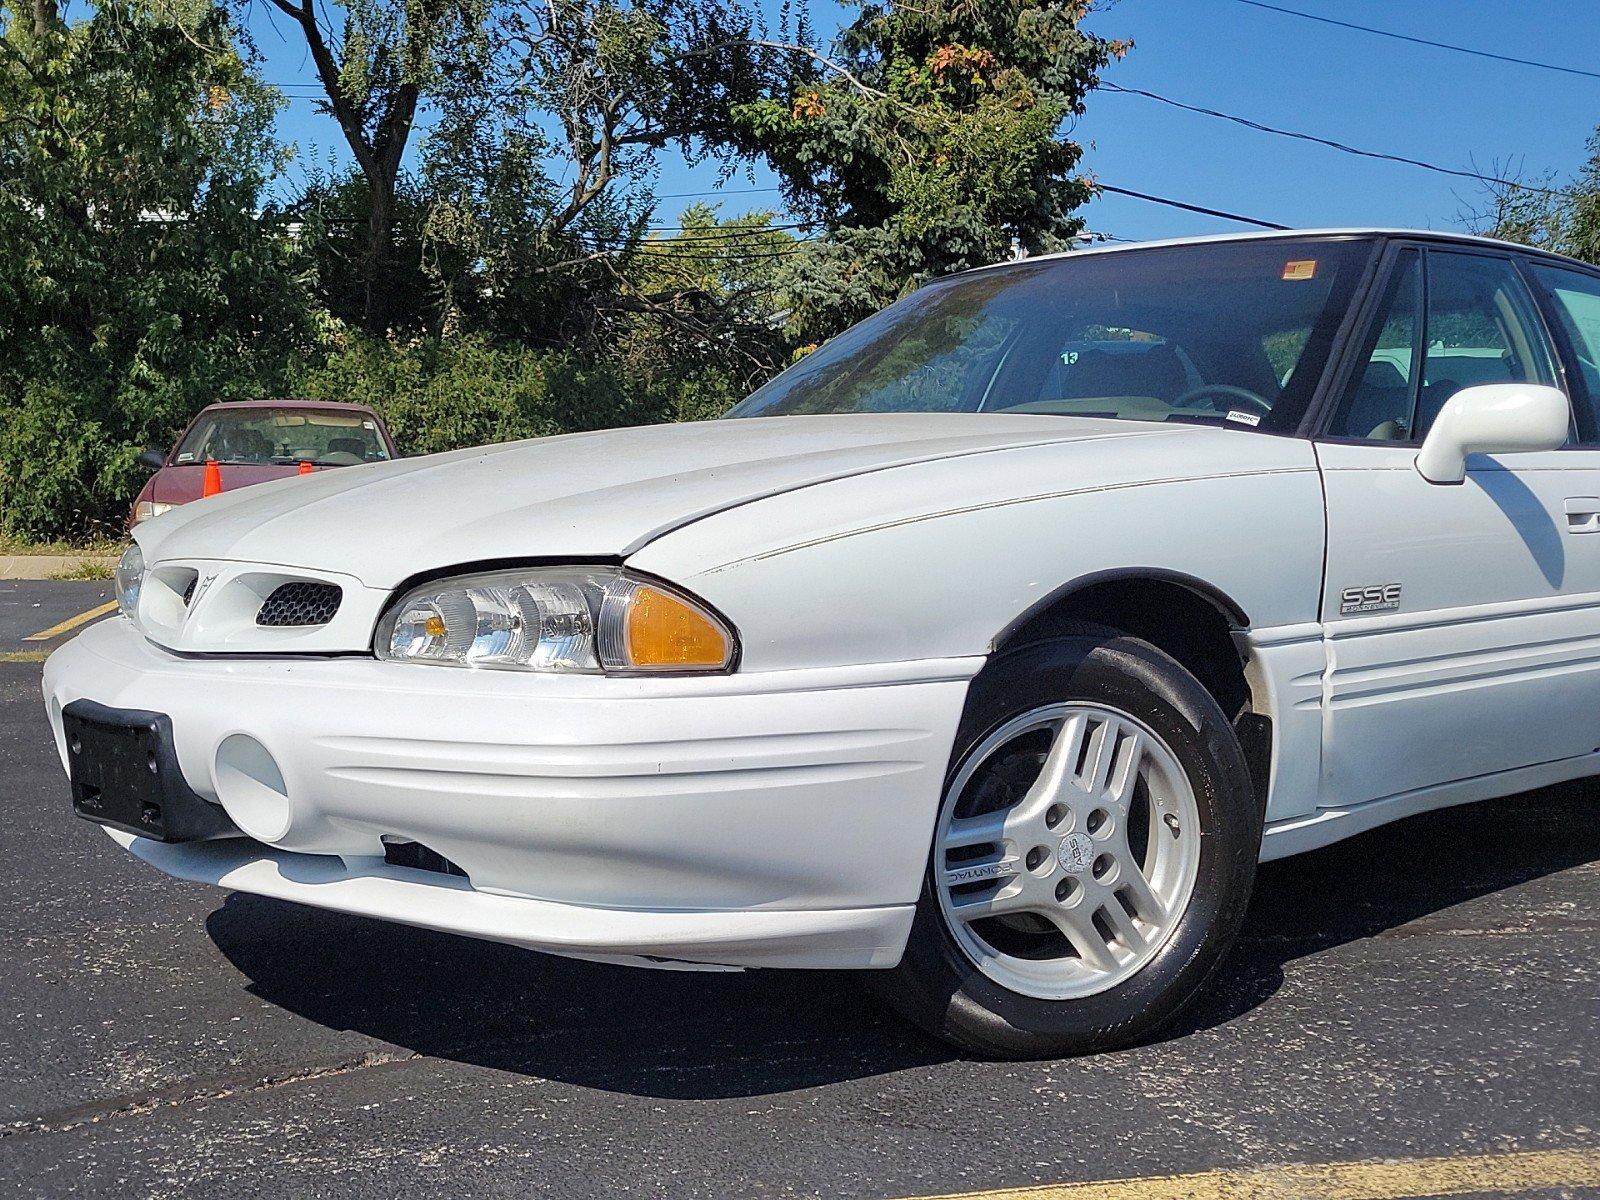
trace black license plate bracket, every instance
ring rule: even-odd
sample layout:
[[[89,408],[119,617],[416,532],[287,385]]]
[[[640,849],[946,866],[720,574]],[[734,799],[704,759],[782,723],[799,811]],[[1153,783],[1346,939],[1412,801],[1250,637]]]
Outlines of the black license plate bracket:
[[[180,842],[238,833],[221,808],[198,795],[189,787],[178,764],[170,717],[159,712],[111,708],[85,699],[67,704],[62,713],[74,810],[86,820],[163,842]]]

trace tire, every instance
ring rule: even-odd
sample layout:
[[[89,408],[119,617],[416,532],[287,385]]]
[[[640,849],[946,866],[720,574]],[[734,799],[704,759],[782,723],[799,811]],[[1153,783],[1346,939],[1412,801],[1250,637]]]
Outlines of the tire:
[[[1075,625],[1062,636],[1000,653],[974,679],[958,730],[929,862],[905,954],[897,968],[876,974],[870,984],[890,1006],[935,1036],[977,1056],[1018,1059],[1074,1056],[1114,1049],[1147,1039],[1172,1021],[1209,981],[1237,937],[1252,891],[1264,817],[1239,743],[1217,702],[1179,662],[1148,643],[1105,628]],[[1045,839],[1076,828],[1056,843],[1022,847],[1040,825],[1029,815],[1023,838],[952,850],[946,842],[979,827],[960,815],[968,809],[1009,824],[1036,810],[1060,771],[1012,780],[1019,762],[1052,761],[1048,750],[1072,728],[1090,744],[1103,723],[1110,775],[1119,775],[1124,807],[1097,810],[1086,817],[1052,803],[1057,822]],[[975,893],[994,909],[1003,893],[1021,888],[1045,906],[1008,916],[961,919]],[[1002,881],[944,883],[972,853],[980,854],[978,872],[1010,870]],[[1076,926],[1057,928],[1073,914],[1046,909],[1063,892],[1080,905]],[[1081,760],[1088,779],[1094,755],[1063,743],[1059,761]],[[981,806],[1025,788],[1025,802],[984,813]],[[1084,866],[1102,834],[1122,849]],[[1130,897],[1120,916],[1104,900],[1109,895]],[[1107,857],[1106,879],[1127,885],[1112,893],[1097,872]],[[1111,802],[1084,800],[1060,786],[1073,805]],[[1149,875],[1141,894],[1129,872]],[[1156,923],[1143,922],[1146,895]],[[1089,834],[1096,818],[1113,829]],[[1136,829],[1145,811],[1142,843]],[[1105,945],[1089,941],[1098,929]]]

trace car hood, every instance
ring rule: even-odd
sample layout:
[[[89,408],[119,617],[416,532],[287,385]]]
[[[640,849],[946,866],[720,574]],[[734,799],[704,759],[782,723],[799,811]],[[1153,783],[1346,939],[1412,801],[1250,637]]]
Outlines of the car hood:
[[[162,468],[154,474],[143,498],[166,504],[185,504],[203,497],[205,466],[203,462],[173,464]],[[220,463],[217,468],[223,491],[229,491],[300,474],[298,464],[270,464]]]
[[[138,536],[149,562],[180,559],[234,560],[310,568],[352,575],[370,587],[392,587],[414,575],[459,565],[523,559],[624,557],[668,531],[728,508],[822,482],[934,460],[1056,442],[1147,436],[1174,427],[1107,420],[1000,414],[873,414],[721,420],[573,434],[329,471],[261,484],[185,506],[141,525]]]

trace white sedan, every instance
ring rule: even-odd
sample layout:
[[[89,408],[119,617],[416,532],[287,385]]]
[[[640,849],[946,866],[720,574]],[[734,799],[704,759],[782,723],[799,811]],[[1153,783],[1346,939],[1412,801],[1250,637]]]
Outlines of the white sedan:
[[[1255,235],[1084,252],[994,266],[936,281],[809,355],[717,421],[564,436],[316,474],[222,495],[141,524],[117,575],[123,616],[91,628],[48,660],[43,688],[76,809],[147,863],[183,879],[586,958],[679,968],[867,968],[882,994],[913,1020],[975,1054],[1048,1057],[1144,1039],[1194,997],[1230,949],[1260,861],[1314,848],[1408,814],[1600,773],[1600,271],[1572,261],[1486,240],[1374,230]]]

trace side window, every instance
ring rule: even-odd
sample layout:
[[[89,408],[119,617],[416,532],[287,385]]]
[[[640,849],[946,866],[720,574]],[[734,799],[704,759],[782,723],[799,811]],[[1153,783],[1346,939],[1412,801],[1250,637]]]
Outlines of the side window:
[[[1425,255],[1408,249],[1394,272],[1375,330],[1369,331],[1363,370],[1351,381],[1338,407],[1330,432],[1335,436],[1378,441],[1419,441],[1444,405],[1460,389],[1480,384],[1511,382],[1554,383],[1553,360],[1531,299],[1510,261],[1494,257],[1429,249]]]
[[[1554,383],[1553,361],[1532,303],[1512,264],[1507,260],[1470,254],[1429,250],[1426,259],[1427,316],[1425,356],[1414,437],[1422,438],[1446,401],[1463,388],[1480,384],[1514,382]]]
[[[1409,437],[1415,406],[1415,386],[1421,358],[1421,318],[1423,287],[1421,253],[1410,248],[1402,252],[1391,275],[1380,309],[1361,351],[1357,368],[1336,410],[1329,433],[1336,437],[1376,440],[1405,440]]]
[[[1571,380],[1583,440],[1592,445],[1600,435],[1600,278],[1540,263],[1532,266],[1533,276],[1545,290],[1552,303],[1551,307],[1566,334],[1576,361],[1577,378]]]

